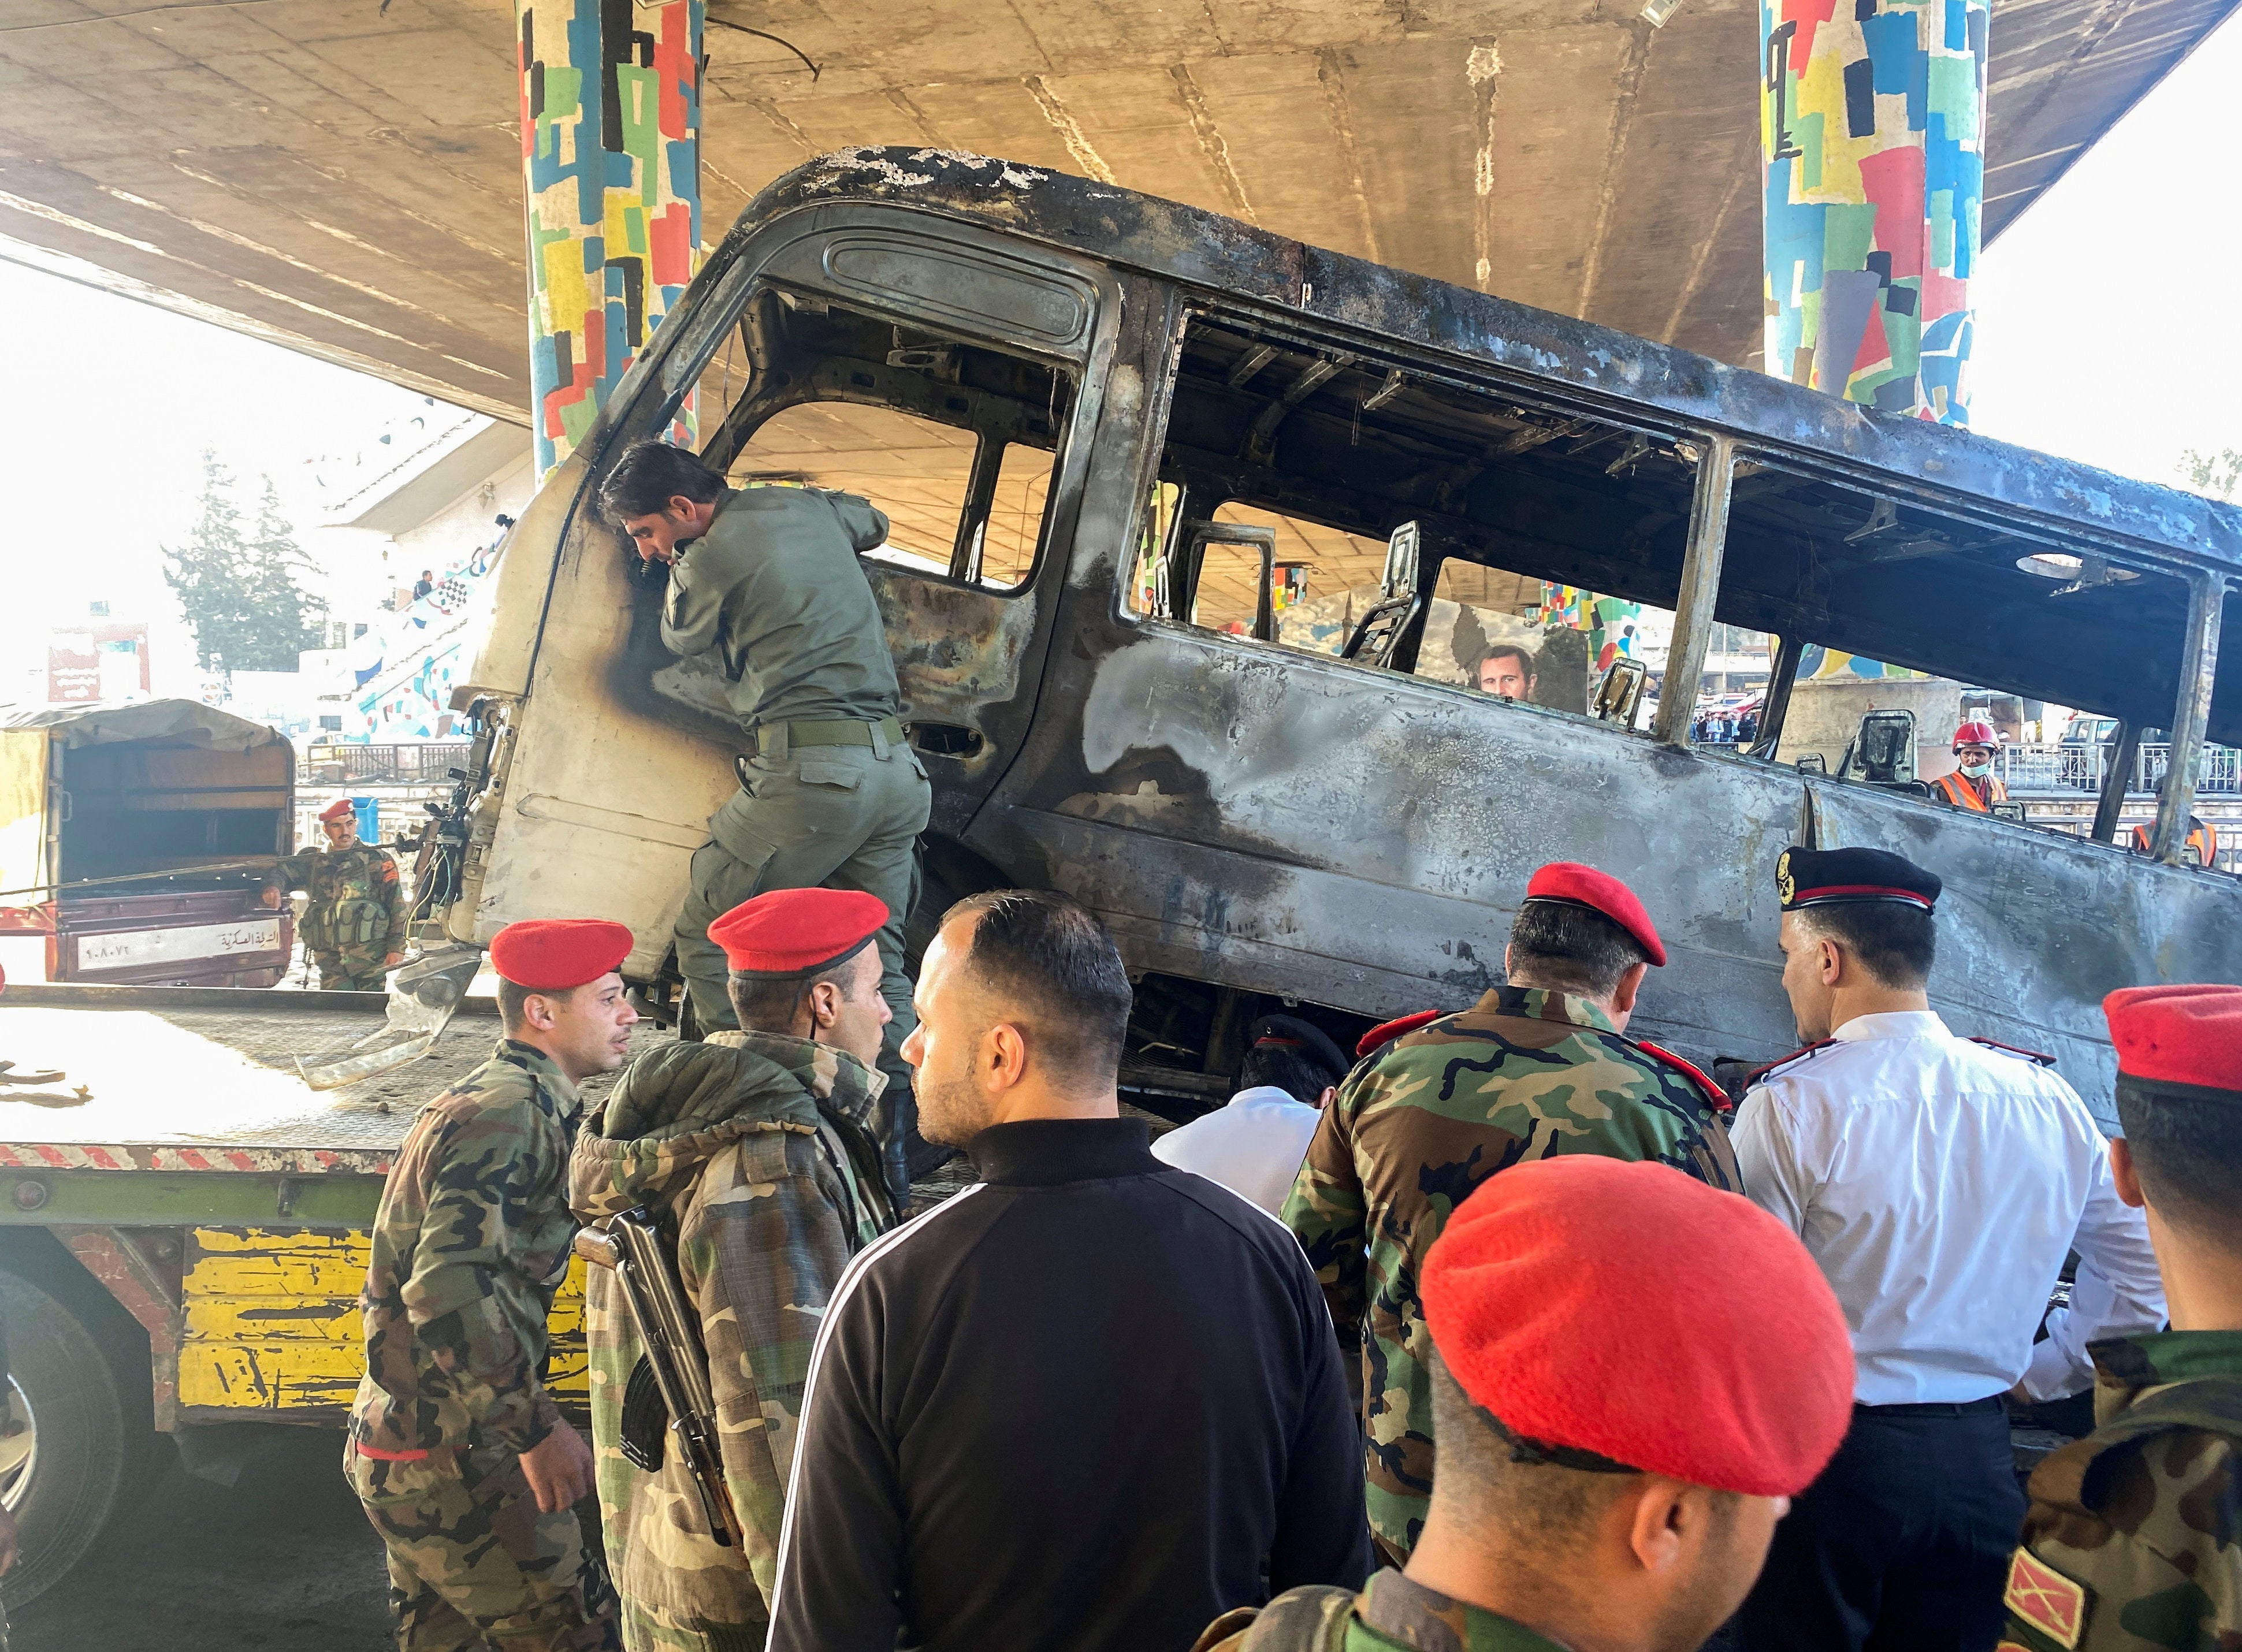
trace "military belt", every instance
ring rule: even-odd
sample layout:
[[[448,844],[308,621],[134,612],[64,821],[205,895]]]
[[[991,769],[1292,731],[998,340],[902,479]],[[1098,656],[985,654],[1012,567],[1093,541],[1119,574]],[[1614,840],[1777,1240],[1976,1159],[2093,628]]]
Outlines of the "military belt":
[[[904,743],[904,729],[897,718],[890,715],[874,722],[853,720],[804,720],[760,725],[755,731],[758,755],[767,757],[783,757],[791,748],[848,746],[869,748],[883,758],[889,748]]]

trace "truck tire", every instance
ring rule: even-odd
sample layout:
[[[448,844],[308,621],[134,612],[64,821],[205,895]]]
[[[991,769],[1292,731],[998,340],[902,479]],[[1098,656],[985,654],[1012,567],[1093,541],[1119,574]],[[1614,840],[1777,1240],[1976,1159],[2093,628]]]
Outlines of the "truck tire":
[[[18,1523],[18,1560],[0,1581],[0,1595],[11,1611],[30,1602],[62,1578],[91,1546],[117,1509],[126,1486],[135,1430],[128,1429],[124,1400],[111,1364],[97,1338],[55,1296],[17,1274],[0,1271],[0,1315],[5,1321],[10,1381],[19,1417],[27,1410],[34,1436],[30,1454],[0,1481],[0,1499]]]

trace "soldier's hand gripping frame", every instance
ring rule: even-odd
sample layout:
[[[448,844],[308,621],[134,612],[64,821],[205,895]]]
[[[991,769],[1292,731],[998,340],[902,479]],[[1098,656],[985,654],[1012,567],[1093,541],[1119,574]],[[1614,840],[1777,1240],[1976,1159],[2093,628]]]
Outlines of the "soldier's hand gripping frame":
[[[644,1351],[629,1384],[624,1407],[623,1452],[648,1473],[661,1467],[663,1434],[632,1425],[634,1410],[644,1416],[644,1382],[650,1377],[688,1474],[695,1484],[715,1540],[722,1546],[738,1548],[744,1535],[728,1495],[718,1450],[715,1408],[693,1310],[685,1297],[654,1213],[641,1205],[611,1217],[604,1227],[584,1227],[576,1236],[574,1247],[589,1261],[612,1271]]]

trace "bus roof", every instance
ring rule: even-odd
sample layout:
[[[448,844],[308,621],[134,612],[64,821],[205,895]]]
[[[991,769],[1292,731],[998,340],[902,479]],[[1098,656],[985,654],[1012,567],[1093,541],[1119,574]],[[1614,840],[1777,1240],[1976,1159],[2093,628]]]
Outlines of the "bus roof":
[[[1683,423],[1820,459],[1885,480],[1977,496],[2158,560],[2242,573],[2242,508],[1925,420],[1886,413],[1646,339],[1292,240],[1213,212],[1062,172],[956,151],[863,146],[834,152],[799,166],[763,189],[741,215],[719,259],[759,225],[798,208],[858,201],[934,212],[1171,279],[1230,300],[1286,312],[1510,373],[1558,382],[1614,414],[1648,405]]]

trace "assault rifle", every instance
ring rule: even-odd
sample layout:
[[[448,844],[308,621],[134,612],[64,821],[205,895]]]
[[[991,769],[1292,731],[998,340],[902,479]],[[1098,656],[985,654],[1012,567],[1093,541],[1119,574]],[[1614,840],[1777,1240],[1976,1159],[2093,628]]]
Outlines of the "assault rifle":
[[[666,1437],[675,1437],[682,1461],[699,1493],[716,1543],[738,1548],[744,1537],[725,1484],[718,1447],[715,1409],[693,1311],[684,1296],[652,1213],[641,1206],[616,1214],[604,1226],[580,1229],[574,1247],[589,1261],[611,1270],[644,1351],[628,1383],[622,1410],[621,1447],[626,1458],[646,1473],[658,1473],[662,1466]]]

